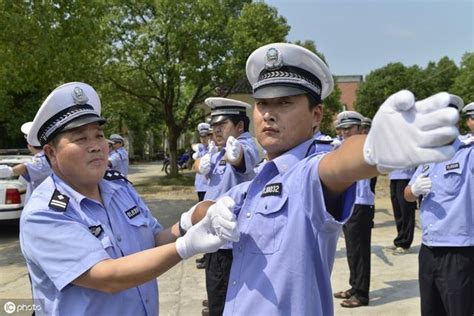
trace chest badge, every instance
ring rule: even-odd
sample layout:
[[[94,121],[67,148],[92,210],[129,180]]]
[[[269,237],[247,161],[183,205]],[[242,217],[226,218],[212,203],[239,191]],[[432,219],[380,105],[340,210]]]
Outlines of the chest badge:
[[[455,170],[453,169],[458,169],[460,168],[460,164],[458,163],[454,163],[446,165],[446,171]]]
[[[261,197],[270,196],[281,196],[282,192],[282,183],[272,183],[274,184],[270,184],[266,185],[261,195]]]
[[[136,206],[126,211],[125,213],[129,219],[133,219],[135,217],[140,214],[140,211]]]

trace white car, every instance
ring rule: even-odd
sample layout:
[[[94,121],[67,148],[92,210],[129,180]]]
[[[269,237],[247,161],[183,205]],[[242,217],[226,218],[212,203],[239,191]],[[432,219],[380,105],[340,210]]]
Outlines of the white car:
[[[0,221],[15,220],[19,219],[23,208],[26,190],[26,181],[21,177],[12,177],[7,179],[0,179]],[[0,155],[0,164],[5,164],[13,167],[14,166],[20,163],[31,161],[32,157],[31,155]]]

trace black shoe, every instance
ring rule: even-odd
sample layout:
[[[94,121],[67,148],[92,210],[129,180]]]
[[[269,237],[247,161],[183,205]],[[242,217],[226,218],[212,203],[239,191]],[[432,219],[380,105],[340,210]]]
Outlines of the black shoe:
[[[205,257],[204,256],[200,258],[198,258],[194,261],[197,263],[204,263],[205,261]]]
[[[206,263],[204,262],[200,263],[197,263],[196,266],[197,269],[205,269],[206,267]]]
[[[208,307],[206,307],[202,309],[202,316],[209,316],[209,311]]]

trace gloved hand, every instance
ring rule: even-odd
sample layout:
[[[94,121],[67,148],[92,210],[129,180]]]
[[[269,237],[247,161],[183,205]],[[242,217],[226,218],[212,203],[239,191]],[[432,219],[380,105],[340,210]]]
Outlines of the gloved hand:
[[[402,90],[389,97],[378,110],[373,120],[371,129],[364,144],[364,159],[370,165],[376,166],[379,171],[384,173],[396,169],[403,169],[413,167],[430,162],[438,162],[448,160],[455,154],[455,148],[450,145],[458,135],[458,130],[455,125],[459,118],[459,114],[457,110],[447,105],[452,104],[462,104],[462,98],[443,92],[415,103],[414,95],[410,91]]]
[[[227,239],[234,242],[238,241],[240,237],[240,233],[235,229],[236,223],[236,217],[232,210],[235,204],[234,200],[231,197],[225,196],[218,199],[215,204],[211,205],[208,210],[206,216],[210,219],[211,223],[212,232],[218,236],[222,236]]]
[[[208,148],[208,152],[211,156],[212,155],[218,152],[218,148],[214,141],[209,141]]]
[[[420,175],[419,175],[415,181],[411,186],[411,190],[413,194],[417,197],[421,195],[425,195],[426,194],[431,190],[432,186],[432,180],[428,177],[422,174]]]
[[[241,144],[237,139],[232,136],[229,136],[226,143],[226,151],[227,161],[231,163],[238,161],[241,157],[243,153],[243,149]]]
[[[5,165],[0,165],[0,178],[8,178],[13,176],[13,171],[12,167]]]
[[[207,215],[198,223],[191,227],[183,237],[179,237],[176,241],[176,249],[179,255],[182,259],[186,259],[199,253],[211,253],[216,251],[228,241],[238,241],[239,234],[235,217],[226,206],[227,201],[218,206],[216,210],[212,211],[209,215],[209,209]],[[220,226],[213,227],[213,222],[215,223],[219,222]],[[228,220],[229,216],[234,218],[232,220]],[[220,228],[217,232],[216,228]]]
[[[193,160],[197,160],[199,157],[199,153],[201,149],[202,144],[192,144],[191,147],[194,152],[192,155]]]
[[[181,214],[179,223],[180,229],[181,230],[182,229],[187,232],[193,225],[192,224],[192,216],[194,212],[197,207],[201,202],[198,203],[192,207],[187,211]]]
[[[200,158],[199,167],[199,173],[203,175],[207,175],[209,173],[210,169],[210,162],[211,156],[209,152],[202,157]]]

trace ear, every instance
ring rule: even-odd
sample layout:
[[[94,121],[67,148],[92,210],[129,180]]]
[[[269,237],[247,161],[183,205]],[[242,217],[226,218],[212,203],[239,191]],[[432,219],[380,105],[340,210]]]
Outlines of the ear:
[[[239,133],[243,133],[244,131],[244,123],[243,121],[239,121],[238,125],[237,123],[237,128],[239,132]]]
[[[319,129],[320,126],[323,118],[323,109],[321,104],[318,105],[311,109],[311,112],[313,120],[312,126],[313,128],[313,132],[315,129]]]
[[[49,160],[51,164],[52,165],[56,165],[57,159],[56,160],[57,152],[57,151],[55,147],[49,144],[46,144],[43,148],[44,153],[45,153]]]

